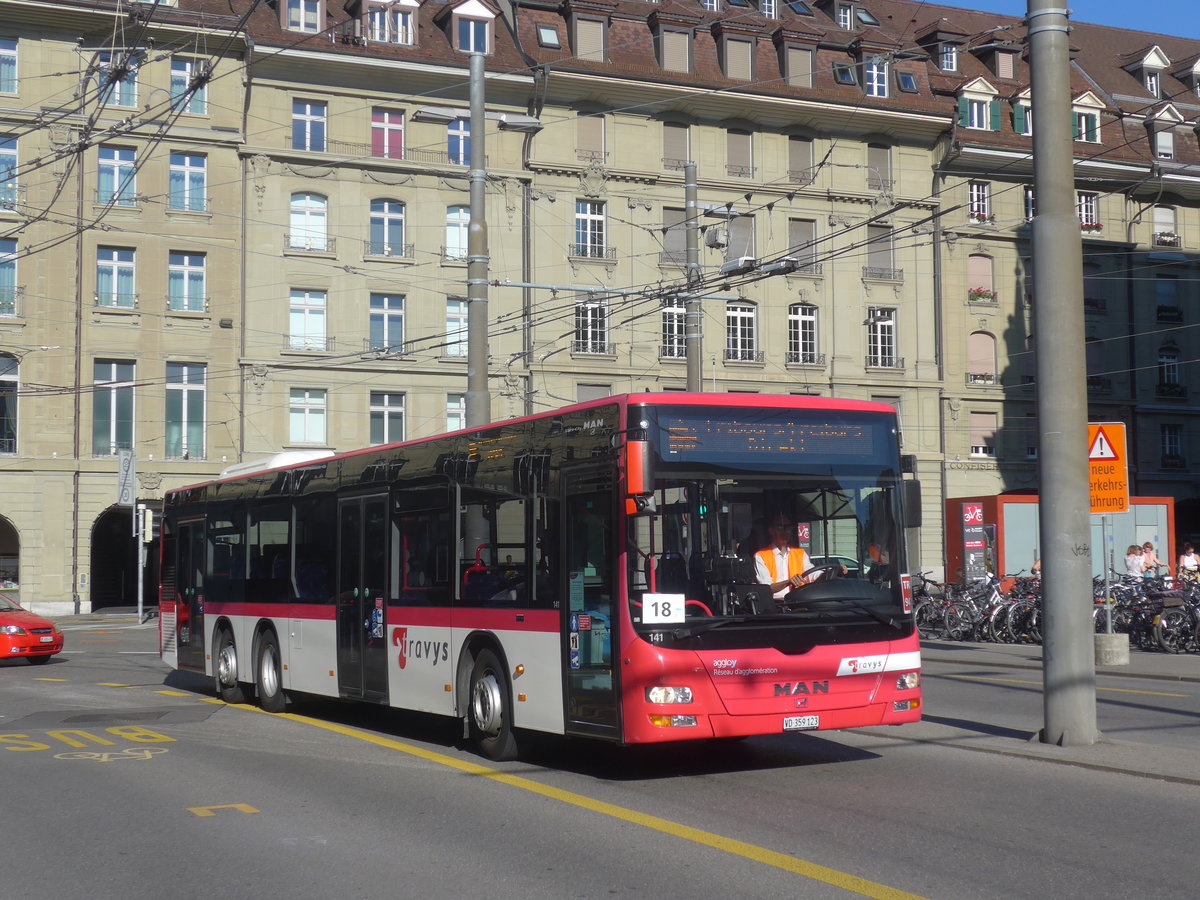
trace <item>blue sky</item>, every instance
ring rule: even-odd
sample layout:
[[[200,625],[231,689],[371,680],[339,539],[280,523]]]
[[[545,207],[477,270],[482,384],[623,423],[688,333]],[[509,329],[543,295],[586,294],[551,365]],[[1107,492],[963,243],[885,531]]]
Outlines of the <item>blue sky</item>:
[[[1072,3],[1054,3],[1053,6],[1065,6],[1071,10],[1071,19],[1092,23],[1200,39],[1200,13],[1194,0],[1080,0]],[[969,3],[956,0],[943,0],[939,5],[956,6],[1023,17],[1028,11],[1028,0],[975,0]]]

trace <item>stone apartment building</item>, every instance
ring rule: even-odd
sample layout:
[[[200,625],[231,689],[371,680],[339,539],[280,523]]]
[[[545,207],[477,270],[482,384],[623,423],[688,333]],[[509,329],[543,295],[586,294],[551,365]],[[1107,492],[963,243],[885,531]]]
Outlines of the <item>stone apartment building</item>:
[[[896,405],[926,502],[913,565],[942,567],[942,498],[1037,487],[1029,217],[1033,213],[1029,76],[1021,21],[904,0],[670,0],[254,2],[0,2],[0,396],[4,399],[0,457],[7,503],[0,513],[0,561],[36,607],[90,609],[131,602],[136,576],[130,510],[116,505],[118,449],[137,453],[136,498],[152,507],[167,489],[214,476],[228,465],[286,450],[343,450],[463,427],[466,385],[466,247],[470,145],[468,54],[486,53],[486,155],[492,417],[501,419],[621,391],[684,389],[684,165],[694,162],[700,183],[704,390],[781,392],[882,400]],[[1196,499],[1185,461],[1196,429],[1193,381],[1198,165],[1200,42],[1075,23],[1073,72],[1092,419],[1124,419],[1134,430],[1136,491]],[[769,277],[719,278],[723,262],[796,258],[795,271]]]

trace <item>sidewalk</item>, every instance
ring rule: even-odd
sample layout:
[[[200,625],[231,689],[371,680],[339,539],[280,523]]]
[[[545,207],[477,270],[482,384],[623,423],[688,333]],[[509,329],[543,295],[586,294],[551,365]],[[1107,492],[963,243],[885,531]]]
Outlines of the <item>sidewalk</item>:
[[[1193,749],[1103,738],[1096,743],[1061,747],[1040,742],[1036,736],[981,721],[951,724],[931,718],[895,729],[855,729],[879,737],[946,746],[993,754],[1042,761],[1183,784],[1200,785],[1200,754]],[[1042,672],[1043,648],[1037,645],[1010,645],[932,641],[922,641],[922,662],[988,668],[1017,669]],[[1200,654],[1169,654],[1130,650],[1130,666],[1107,666],[1096,669],[1099,676],[1131,677],[1200,684]],[[980,720],[986,720],[986,710],[980,710]]]

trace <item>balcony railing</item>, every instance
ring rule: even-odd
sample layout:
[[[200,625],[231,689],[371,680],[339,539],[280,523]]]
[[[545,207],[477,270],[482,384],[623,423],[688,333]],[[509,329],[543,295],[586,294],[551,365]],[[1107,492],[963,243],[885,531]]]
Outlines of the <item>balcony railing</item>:
[[[817,170],[818,171],[816,167],[796,170],[789,168],[788,175],[789,180],[794,184],[805,185],[811,184],[815,179]]]
[[[363,339],[363,353],[387,357],[398,357],[410,355],[411,351],[411,342],[406,342],[390,345],[382,342],[369,339]]]
[[[895,281],[902,281],[904,278],[903,270],[883,267],[868,266],[862,268],[862,277],[868,279]]]
[[[818,366],[824,366],[826,363],[826,355],[808,351],[787,351],[785,360],[787,364]]]
[[[210,309],[210,299],[206,297],[168,297],[166,301],[166,308],[168,312],[207,313]]]
[[[666,171],[682,171],[690,161],[685,159],[662,157],[662,168]]]
[[[570,255],[575,258],[600,259],[612,260],[616,258],[616,248],[590,244],[585,244],[575,243],[570,246]]]
[[[604,163],[608,155],[607,151],[592,149],[588,149],[576,148],[576,158],[581,161],[589,163]]]
[[[1172,305],[1163,305],[1159,304],[1156,309],[1156,317],[1158,322],[1175,323],[1179,323],[1183,322],[1183,311],[1181,307]]]
[[[981,287],[977,287],[968,289],[967,298],[969,303],[977,304],[996,305],[998,301],[997,293],[993,290]]]
[[[333,337],[316,335],[311,336],[299,335],[288,335],[283,337],[283,349],[287,351],[308,352],[330,352],[334,349],[335,343]]]
[[[727,165],[726,169],[728,177],[745,178],[753,178],[755,174],[756,168],[751,165]]]
[[[677,344],[665,344],[659,346],[659,359],[686,359],[686,346],[682,343]]]
[[[791,274],[798,274],[814,276],[819,276],[823,275],[823,263],[819,262],[805,262],[801,260],[798,268]]]
[[[1162,398],[1185,399],[1188,397],[1188,386],[1178,382],[1160,382],[1156,385],[1155,392],[1156,396]]]
[[[905,362],[904,358],[887,355],[868,355],[865,360],[866,367],[870,368],[901,369],[905,369]]]
[[[1160,461],[1160,467],[1163,469],[1185,469],[1187,466],[1187,458],[1179,454],[1163,454]]]
[[[27,190],[25,185],[10,183],[0,184],[0,211],[11,211],[24,204],[26,197]]]
[[[0,317],[11,317],[19,315],[21,311],[21,301],[23,297],[24,288],[21,286],[0,286]]]
[[[1112,387],[1112,379],[1106,376],[1089,376],[1086,377],[1086,385],[1088,393],[1107,393],[1111,391]]]
[[[469,165],[469,159],[459,156],[453,157],[446,151],[420,148],[404,147],[398,151],[392,149],[387,153],[375,153],[372,143],[352,142],[327,140],[325,152],[339,156],[355,158],[374,158],[384,160],[401,161],[438,165]]]
[[[336,239],[331,237],[300,232],[290,232],[284,234],[284,252],[292,252],[335,253]]]
[[[1157,232],[1152,235],[1152,242],[1155,247],[1179,247],[1181,243],[1181,239],[1179,234],[1172,232]]]
[[[999,377],[994,373],[972,373],[968,372],[966,375],[966,383],[972,385],[995,385],[999,383]]]
[[[867,177],[867,186],[869,190],[887,192],[891,191],[894,183],[892,178],[888,177],[884,177],[873,172],[870,172]]]
[[[123,208],[136,207],[139,199],[137,194],[131,190],[122,189],[117,191],[109,190],[105,191],[95,190],[94,199],[95,204],[110,205]]]
[[[136,293],[107,293],[95,295],[94,299],[96,306],[104,308],[129,309],[136,309],[139,304],[139,295]]]
[[[613,355],[615,352],[615,345],[607,341],[588,339],[575,339],[572,345],[572,352],[583,354],[606,355]]]
[[[450,262],[465,263],[467,260],[467,252],[466,248],[457,247],[451,248],[443,246],[440,251],[441,258],[445,262]]]
[[[730,348],[726,347],[724,351],[724,360],[728,362],[748,362],[761,363],[765,361],[765,351],[746,348]]]
[[[414,245],[410,243],[406,244],[389,244],[381,242],[366,240],[364,244],[364,256],[404,259],[412,259],[414,255]]]
[[[686,250],[664,250],[659,252],[659,264],[682,267],[687,265],[687,254]]]
[[[15,454],[17,451],[17,440],[15,436],[6,435],[0,437],[0,454]]]
[[[1104,298],[1084,296],[1083,301],[1083,305],[1086,312],[1102,313],[1107,311],[1107,304]]]

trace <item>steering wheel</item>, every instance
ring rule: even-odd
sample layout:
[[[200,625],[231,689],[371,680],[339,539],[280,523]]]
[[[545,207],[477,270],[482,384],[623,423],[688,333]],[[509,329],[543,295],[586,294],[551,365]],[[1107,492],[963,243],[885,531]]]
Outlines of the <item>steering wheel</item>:
[[[834,579],[840,575],[843,567],[842,563],[827,563],[810,568],[801,574],[801,579],[805,579],[817,572],[817,577],[810,581],[806,580],[802,587],[808,584],[813,584]]]

